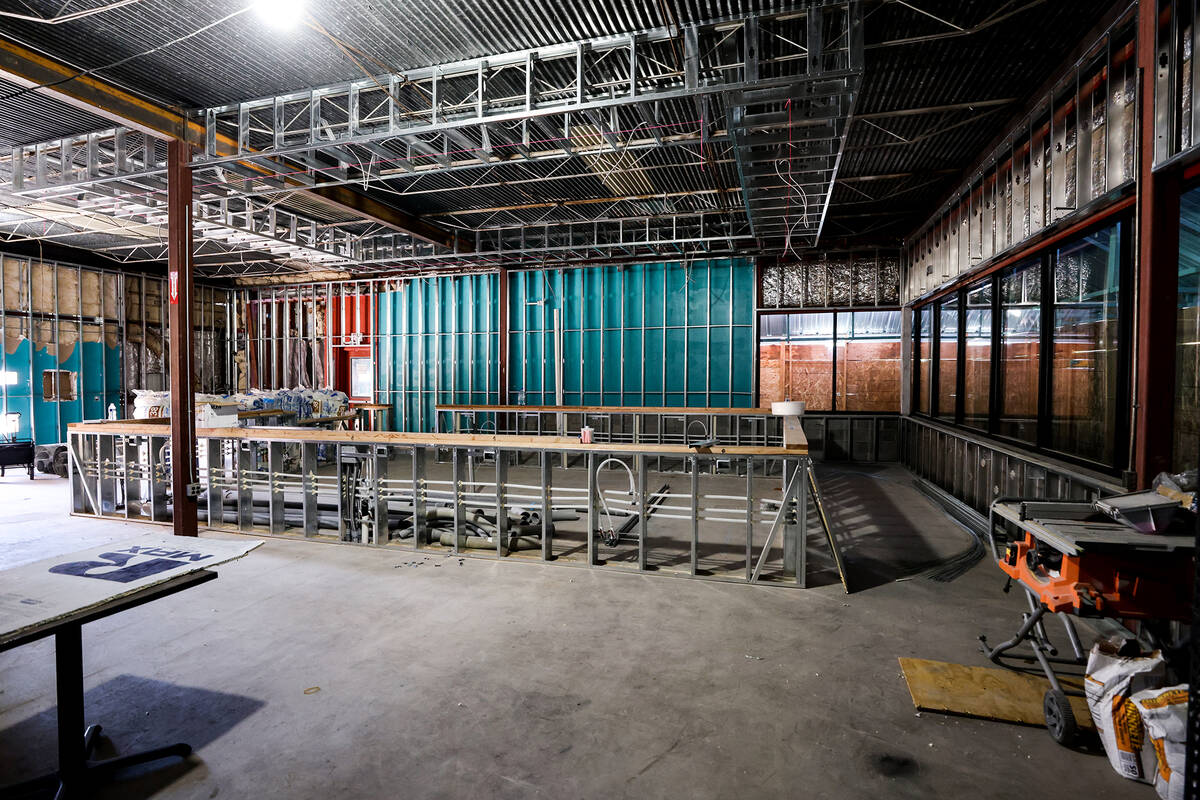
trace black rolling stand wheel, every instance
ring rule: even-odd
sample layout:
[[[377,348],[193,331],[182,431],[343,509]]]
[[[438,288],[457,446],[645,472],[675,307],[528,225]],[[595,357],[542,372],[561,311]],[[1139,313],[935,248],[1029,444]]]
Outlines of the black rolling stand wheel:
[[[1054,740],[1062,745],[1069,745],[1073,743],[1078,733],[1078,725],[1067,695],[1061,690],[1051,689],[1046,691],[1043,704],[1044,716],[1048,731]]]

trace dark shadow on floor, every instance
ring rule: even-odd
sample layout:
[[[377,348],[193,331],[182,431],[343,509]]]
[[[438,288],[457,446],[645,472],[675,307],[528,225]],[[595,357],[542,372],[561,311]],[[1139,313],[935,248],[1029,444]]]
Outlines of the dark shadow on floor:
[[[893,465],[862,465],[817,463],[816,470],[818,483],[850,581],[852,591],[862,591],[920,572],[936,562],[953,557],[972,544],[970,535],[918,491],[907,472]],[[822,547],[809,545],[818,552],[828,552],[828,543]]]
[[[134,675],[120,675],[85,692],[85,723],[102,725],[102,733],[93,756],[98,760],[182,742],[189,744],[196,751],[223,735],[264,706],[265,702],[249,697],[169,683]],[[57,765],[57,711],[54,707],[0,730],[0,787],[25,781],[54,770]],[[120,773],[119,779],[96,797],[147,799],[201,763],[195,754],[187,759],[169,758]]]

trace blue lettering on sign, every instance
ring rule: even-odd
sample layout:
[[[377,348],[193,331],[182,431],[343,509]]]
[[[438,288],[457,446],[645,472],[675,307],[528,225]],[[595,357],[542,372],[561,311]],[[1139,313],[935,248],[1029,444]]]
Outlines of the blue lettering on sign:
[[[179,550],[173,550],[157,547],[134,546],[118,552],[185,560],[195,562],[210,558],[213,555]]]
[[[126,583],[151,576],[181,566],[181,561],[162,558],[155,558],[130,564],[137,554],[125,552],[100,553],[98,558],[105,560],[70,562],[53,566],[49,569],[50,573],[69,575]]]

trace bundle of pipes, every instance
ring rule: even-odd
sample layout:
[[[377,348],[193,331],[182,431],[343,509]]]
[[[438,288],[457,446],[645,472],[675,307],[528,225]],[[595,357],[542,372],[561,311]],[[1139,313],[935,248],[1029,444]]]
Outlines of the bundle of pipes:
[[[505,546],[507,550],[528,550],[541,548],[542,518],[541,510],[515,509],[509,512]],[[464,532],[457,535],[457,548],[492,549],[496,547],[496,536],[500,535],[495,514],[488,514],[482,509],[475,509],[466,515],[463,526],[464,530],[474,531],[474,534]],[[440,531],[439,542],[445,546],[455,546],[456,536],[453,527],[455,518],[453,508],[437,508],[428,510],[426,518],[432,528],[450,529]],[[577,521],[580,517],[576,512],[567,510],[552,510],[548,530],[553,535],[553,521]]]

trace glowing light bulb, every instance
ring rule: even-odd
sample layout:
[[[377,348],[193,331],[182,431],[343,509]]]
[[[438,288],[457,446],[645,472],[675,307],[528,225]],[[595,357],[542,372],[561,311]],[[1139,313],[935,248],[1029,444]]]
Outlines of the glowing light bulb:
[[[257,0],[254,5],[255,10],[260,19],[271,27],[282,30],[292,29],[302,20],[305,14],[305,3],[301,0]]]

